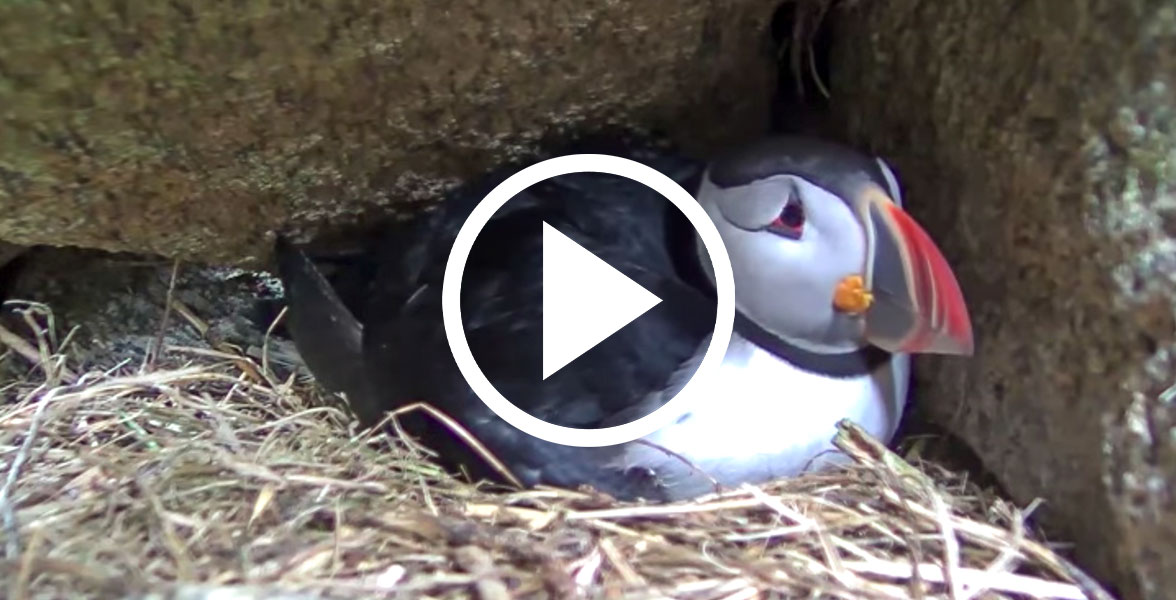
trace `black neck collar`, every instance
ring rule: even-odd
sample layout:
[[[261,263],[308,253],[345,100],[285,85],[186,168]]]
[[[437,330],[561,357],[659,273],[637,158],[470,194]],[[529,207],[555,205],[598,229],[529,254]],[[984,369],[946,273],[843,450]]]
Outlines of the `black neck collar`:
[[[834,354],[821,354],[802,349],[767,331],[737,310],[735,314],[734,331],[756,345],[803,370],[836,378],[847,378],[861,375],[871,372],[890,359],[891,354],[874,346],[867,346],[856,351]]]
[[[845,378],[863,375],[872,371],[889,360],[892,354],[874,346],[868,346],[857,351],[835,354],[819,354],[802,349],[763,329],[736,308],[734,324],[734,331],[754,344],[803,370],[830,377]],[[680,212],[671,209],[666,211],[666,232],[675,266],[683,280],[712,295],[716,292],[713,283],[706,274],[702,264],[703,258],[697,250],[696,231]],[[690,189],[697,189],[697,183],[692,183]]]

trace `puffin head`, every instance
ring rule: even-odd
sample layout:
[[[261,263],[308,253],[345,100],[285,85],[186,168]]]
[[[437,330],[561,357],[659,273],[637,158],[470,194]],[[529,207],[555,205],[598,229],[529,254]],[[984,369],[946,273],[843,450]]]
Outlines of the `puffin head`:
[[[768,138],[741,148],[709,164],[696,195],[724,239],[733,269],[737,310],[755,324],[788,343],[810,352],[835,353],[852,351],[871,345],[891,352],[969,355],[974,351],[970,318],[961,290],[945,258],[925,231],[901,207],[901,196],[894,174],[881,159],[870,157],[843,146],[811,138],[786,136]],[[704,255],[702,262],[710,277],[709,262]]]

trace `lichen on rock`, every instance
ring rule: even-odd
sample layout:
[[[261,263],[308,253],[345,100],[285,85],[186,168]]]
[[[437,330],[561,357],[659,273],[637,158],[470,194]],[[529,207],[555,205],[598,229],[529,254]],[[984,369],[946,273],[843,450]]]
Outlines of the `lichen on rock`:
[[[882,154],[896,166],[906,184],[909,209],[932,231],[954,264],[974,314],[978,353],[971,361],[920,358],[923,401],[937,418],[968,441],[1020,502],[1044,497],[1043,521],[1076,542],[1074,552],[1100,576],[1116,583],[1127,598],[1162,598],[1176,587],[1176,426],[1168,388],[1176,381],[1176,222],[1172,182],[1176,163],[1176,80],[1176,10],[1170,3],[1099,0],[1033,3],[899,0],[854,3],[840,14],[832,72],[833,102],[847,137]]]
[[[674,130],[678,142],[696,148],[727,142],[763,127],[774,70],[768,26],[776,0],[614,2],[610,0],[436,3],[423,0],[388,2],[332,0],[296,7],[251,3],[212,7],[197,3],[16,2],[0,3],[0,237],[13,243],[70,245],[215,263],[256,264],[268,256],[272,232],[278,228],[299,238],[362,221],[371,212],[403,212],[433,200],[453,183],[534,148],[538,140],[585,123]]]

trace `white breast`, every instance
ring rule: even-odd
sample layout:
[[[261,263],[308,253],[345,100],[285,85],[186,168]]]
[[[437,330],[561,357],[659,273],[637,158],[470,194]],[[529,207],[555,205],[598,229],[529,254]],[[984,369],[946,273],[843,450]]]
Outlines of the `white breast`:
[[[845,459],[831,444],[838,421],[847,417],[884,442],[889,442],[899,422],[908,387],[909,356],[897,355],[872,374],[838,379],[803,371],[736,335],[730,344],[719,372],[709,382],[705,400],[675,422],[644,439],[689,460],[694,466],[722,484],[732,486],[746,482],[755,483],[790,476]],[[664,451],[659,458],[644,449],[629,453],[630,464],[656,462],[676,496],[704,493],[711,485],[665,461]]]

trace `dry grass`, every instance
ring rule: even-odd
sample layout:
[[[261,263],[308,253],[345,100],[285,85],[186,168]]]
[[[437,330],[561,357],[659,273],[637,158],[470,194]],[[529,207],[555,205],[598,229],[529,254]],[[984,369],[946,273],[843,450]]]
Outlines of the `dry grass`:
[[[556,490],[498,491],[449,478],[412,447],[389,436],[354,434],[344,413],[323,404],[307,381],[278,381],[264,362],[226,351],[170,348],[147,366],[74,374],[33,307],[26,332],[5,331],[0,343],[38,365],[26,380],[7,383],[0,411],[0,504],[6,553],[0,565],[11,598],[240,598],[519,597],[602,597],[724,599],[769,597],[876,598],[1106,598],[1106,594],[1040,541],[1015,506],[976,490],[965,478],[930,465],[913,466],[846,424],[837,441],[856,461],[848,469],[671,505],[620,504],[590,493]]]

